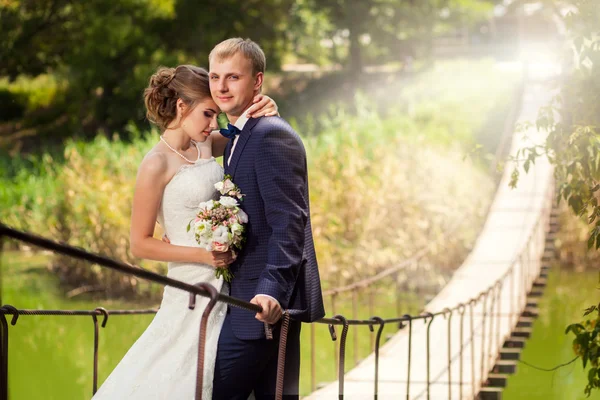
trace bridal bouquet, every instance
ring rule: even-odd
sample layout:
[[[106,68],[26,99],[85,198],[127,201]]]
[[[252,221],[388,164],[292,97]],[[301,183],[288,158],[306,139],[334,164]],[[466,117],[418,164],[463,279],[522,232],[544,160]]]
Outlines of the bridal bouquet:
[[[203,248],[209,251],[231,251],[235,254],[236,249],[241,249],[244,239],[245,225],[248,221],[248,216],[239,206],[238,200],[242,200],[244,196],[233,182],[231,176],[225,175],[224,179],[214,185],[221,195],[219,201],[211,200],[200,203],[196,218],[188,224],[188,231],[193,228],[197,243]],[[227,267],[217,267],[216,272],[217,278],[222,276],[225,281],[230,282],[234,277]]]

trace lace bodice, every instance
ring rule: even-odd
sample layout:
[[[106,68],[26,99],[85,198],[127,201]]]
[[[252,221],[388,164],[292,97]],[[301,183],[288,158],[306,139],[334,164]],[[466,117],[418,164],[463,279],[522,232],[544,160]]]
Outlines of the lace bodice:
[[[187,224],[194,219],[199,203],[213,199],[218,199],[218,194],[213,185],[223,178],[223,170],[213,157],[209,159],[200,159],[194,164],[183,165],[165,187],[158,216],[158,220],[172,244],[186,246],[197,246],[192,230],[187,233]]]

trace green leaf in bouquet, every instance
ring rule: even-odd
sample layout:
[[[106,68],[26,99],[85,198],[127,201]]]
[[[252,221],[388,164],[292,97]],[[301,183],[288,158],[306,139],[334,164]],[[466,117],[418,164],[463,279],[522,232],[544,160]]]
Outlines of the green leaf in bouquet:
[[[192,221],[190,219],[190,221],[187,226],[186,232],[189,232],[190,230]]]
[[[228,268],[229,267],[221,268],[223,267],[218,267],[216,268],[215,269],[215,277],[218,278],[223,277],[224,281],[230,283],[234,277],[234,276]]]

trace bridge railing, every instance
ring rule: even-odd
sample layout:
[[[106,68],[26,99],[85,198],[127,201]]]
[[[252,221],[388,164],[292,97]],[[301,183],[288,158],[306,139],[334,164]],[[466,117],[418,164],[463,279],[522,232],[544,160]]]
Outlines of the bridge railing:
[[[453,399],[474,398],[492,382],[498,356],[505,346],[519,346],[523,344],[513,344],[513,332],[520,337],[522,332],[517,324],[523,322],[523,312],[528,305],[528,297],[536,280],[540,276],[553,205],[554,193],[551,179],[547,181],[541,177],[530,205],[519,199],[514,211],[521,215],[526,210],[532,216],[526,221],[519,221],[519,231],[511,230],[512,244],[517,244],[513,252],[499,253],[500,259],[475,257],[455,273],[453,279],[435,299],[427,305],[425,312],[415,316],[406,315],[382,321],[382,325],[398,324],[402,329],[386,344],[386,354],[394,355],[386,358],[383,370],[379,365],[379,342],[375,343],[374,354],[339,380],[345,379],[347,392],[364,396],[368,391],[378,392],[379,381],[385,382],[386,387],[383,395],[392,395],[405,399],[430,398],[444,398]],[[333,394],[333,385],[329,385],[311,395],[309,399],[330,398]],[[496,247],[482,246],[495,255],[495,250],[511,247],[498,242]],[[375,380],[366,382],[371,367],[375,372]],[[513,211],[503,207],[500,216],[505,217]],[[497,237],[506,235],[506,230],[514,227],[504,224],[504,230]],[[485,289],[473,296],[473,289],[479,286]],[[421,319],[426,323],[415,323]]]
[[[512,263],[510,269],[478,295],[438,312],[415,315],[405,315],[384,319],[376,316],[366,319],[350,319],[340,315],[319,320],[316,324],[327,324],[333,340],[338,339],[334,326],[341,326],[338,365],[338,395],[343,396],[345,387],[344,378],[347,335],[350,326],[366,326],[372,331],[377,330],[374,341],[373,395],[377,398],[380,378],[379,355],[383,327],[393,325],[407,330],[406,383],[406,398],[410,400],[414,358],[417,357],[426,364],[425,393],[430,399],[431,386],[441,375],[431,377],[432,324],[436,333],[443,330],[433,321],[442,318],[447,322],[447,333],[440,336],[447,338],[447,367],[443,373],[447,374],[448,398],[452,399],[454,378],[453,371],[458,370],[459,398],[463,397],[464,368],[470,363],[471,383],[471,395],[475,398],[477,388],[482,386],[497,354],[492,354],[493,342],[485,340],[486,334],[498,344],[502,339],[500,326],[514,327],[520,310],[525,308],[528,294],[540,269],[539,255],[543,247],[548,226],[553,192],[549,187],[546,201],[524,246]],[[191,285],[112,259],[0,224],[0,240],[12,239],[64,255],[82,260],[160,284],[175,287],[190,293],[189,307],[193,309],[195,296],[209,297],[210,301],[203,314],[203,322],[207,319],[215,303],[222,302],[254,313],[262,311],[260,307],[219,293],[211,285],[202,283]],[[6,316],[12,316],[10,324],[15,325],[19,317],[30,315],[67,315],[92,316],[94,324],[94,373],[93,392],[97,390],[98,317],[103,317],[102,324],[106,324],[107,318],[112,315],[125,315],[137,313],[152,313],[156,310],[125,310],[109,311],[99,307],[94,310],[20,310],[8,304],[0,307],[0,400],[8,400],[8,353],[9,325]],[[280,400],[283,392],[283,366],[285,362],[285,342],[289,315],[284,313],[280,338],[276,395]],[[201,323],[199,339],[196,398],[201,399],[205,330],[206,323]],[[459,318],[460,330],[458,342],[452,336],[452,321]],[[416,356],[414,343],[417,339],[426,341],[424,351]],[[424,321],[425,331],[414,328],[418,321]],[[465,349],[469,349],[469,359],[465,359]],[[465,338],[465,319],[469,321]],[[508,315],[504,307],[508,307]]]

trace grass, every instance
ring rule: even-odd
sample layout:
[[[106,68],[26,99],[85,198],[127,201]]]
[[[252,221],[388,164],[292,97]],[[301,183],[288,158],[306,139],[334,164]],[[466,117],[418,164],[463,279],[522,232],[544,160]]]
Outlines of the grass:
[[[93,377],[93,324],[91,316],[21,316],[16,325],[9,327],[9,386],[11,399],[43,400],[64,399],[83,399],[91,397]],[[5,252],[1,260],[3,279],[2,303],[12,305],[20,309],[65,309],[92,310],[99,306],[109,309],[136,309],[159,306],[157,304],[144,304],[120,301],[100,301],[67,299],[62,294],[57,277],[47,270],[48,255]],[[98,381],[100,385],[152,320],[152,315],[134,316],[111,316],[105,328],[100,328],[99,359],[99,374]],[[315,324],[315,349],[316,385],[336,380],[337,368],[335,355],[340,341],[332,342],[327,325]],[[355,352],[357,361],[371,353],[371,344],[375,337],[365,325],[349,329],[346,356],[346,371],[354,366]],[[359,298],[357,312],[359,318],[367,318],[373,313],[384,318],[396,315],[395,297],[384,288],[373,303],[373,311],[369,307],[366,295]],[[311,392],[311,325],[304,325],[302,329],[301,380],[301,393],[305,395]],[[353,318],[351,300],[341,297],[336,312]],[[403,313],[418,311],[420,300],[408,297],[403,299]],[[395,328],[390,326],[384,330],[383,339],[388,334],[393,333]],[[332,305],[327,305],[330,317]],[[338,326],[337,331],[339,338],[341,331]]]

